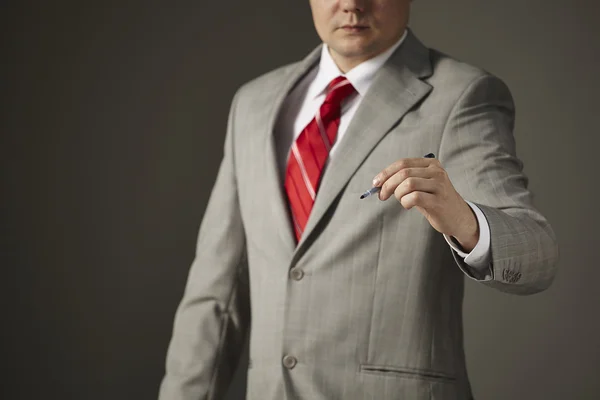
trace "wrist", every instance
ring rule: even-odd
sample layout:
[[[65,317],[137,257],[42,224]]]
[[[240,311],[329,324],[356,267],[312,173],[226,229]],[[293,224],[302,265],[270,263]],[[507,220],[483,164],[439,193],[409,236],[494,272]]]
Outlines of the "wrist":
[[[454,235],[452,235],[455,239],[458,242],[465,252],[469,253],[474,249],[477,244],[479,240],[479,225],[475,214],[469,205],[465,201],[465,205],[468,210],[465,214],[465,217],[460,225],[461,229]]]

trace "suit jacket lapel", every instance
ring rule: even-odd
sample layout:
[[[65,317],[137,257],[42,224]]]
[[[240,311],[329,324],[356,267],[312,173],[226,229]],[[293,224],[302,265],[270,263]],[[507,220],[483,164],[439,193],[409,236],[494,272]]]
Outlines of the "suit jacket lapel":
[[[363,99],[333,157],[322,178],[315,202],[301,240],[296,249],[294,260],[298,258],[300,250],[304,247],[320,221],[337,196],[369,153],[393,126],[421,99],[431,90],[431,86],[419,79],[431,75],[431,67],[428,49],[409,31],[407,38],[378,72],[372,85]]]
[[[267,118],[265,123],[266,129],[266,155],[265,159],[266,165],[266,183],[265,192],[270,196],[273,201],[268,203],[271,207],[271,218],[276,225],[276,230],[281,241],[281,248],[287,256],[291,257],[296,246],[293,228],[290,221],[287,197],[285,194],[278,168],[274,131],[275,125],[281,108],[286,97],[296,84],[309,72],[316,62],[318,62],[321,50],[321,45],[319,45],[284,78],[281,84],[281,89],[271,103],[270,109],[266,111]]]

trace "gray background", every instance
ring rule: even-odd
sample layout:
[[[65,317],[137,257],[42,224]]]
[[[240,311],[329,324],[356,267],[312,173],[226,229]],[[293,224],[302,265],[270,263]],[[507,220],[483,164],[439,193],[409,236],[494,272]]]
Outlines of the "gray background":
[[[0,151],[1,193],[0,247],[2,308],[0,313],[1,363],[0,397],[8,399],[60,398],[65,399],[155,399],[173,318],[193,255],[195,238],[220,159],[228,106],[235,89],[244,82],[279,65],[299,59],[317,44],[307,1],[220,1],[1,2],[0,11],[2,54],[2,109]],[[600,15],[595,1],[552,2],[537,0],[420,0],[414,4],[411,26],[426,44],[485,68],[503,78],[511,86],[517,105],[516,142],[537,203],[557,232],[561,251],[560,271],[552,288],[531,298],[504,295],[468,282],[465,303],[466,348],[471,379],[477,399],[593,399],[600,391],[599,263],[598,258],[597,163],[600,78]],[[230,399],[242,398],[244,378],[239,374]]]

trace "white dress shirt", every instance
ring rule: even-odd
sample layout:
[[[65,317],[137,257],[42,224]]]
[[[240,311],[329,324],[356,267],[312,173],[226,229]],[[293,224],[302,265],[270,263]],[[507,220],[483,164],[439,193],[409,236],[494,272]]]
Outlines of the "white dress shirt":
[[[285,177],[287,163],[292,143],[313,118],[327,96],[325,91],[330,81],[339,76],[345,76],[355,88],[357,93],[346,99],[342,104],[340,123],[336,140],[330,151],[330,158],[334,157],[339,143],[343,140],[344,135],[351,120],[370,86],[377,72],[390,56],[403,42],[408,34],[406,30],[402,37],[388,50],[358,65],[345,74],[341,72],[331,57],[327,45],[323,43],[319,66],[310,71],[298,84],[287,97],[282,106],[276,129],[278,133],[277,150],[280,176]],[[490,235],[489,226],[485,217],[479,208],[472,203],[467,201],[477,217],[480,233],[479,241],[473,250],[469,253],[465,253],[454,239],[444,234],[447,242],[457,254],[462,257],[467,265],[480,271],[490,268]]]

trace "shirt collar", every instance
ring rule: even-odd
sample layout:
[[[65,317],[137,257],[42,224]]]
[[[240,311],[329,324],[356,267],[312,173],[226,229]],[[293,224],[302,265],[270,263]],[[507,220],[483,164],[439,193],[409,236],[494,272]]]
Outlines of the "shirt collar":
[[[404,34],[394,45],[384,52],[358,65],[345,74],[341,72],[331,57],[327,44],[323,44],[321,54],[318,73],[309,89],[307,94],[308,98],[313,99],[322,94],[333,79],[341,75],[346,77],[354,87],[360,96],[364,96],[371,84],[376,73],[383,65],[397,48],[402,44],[406,37],[408,32],[406,29]]]

